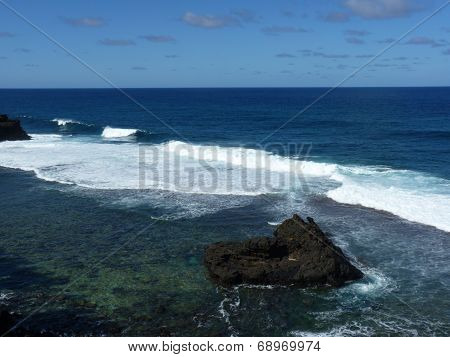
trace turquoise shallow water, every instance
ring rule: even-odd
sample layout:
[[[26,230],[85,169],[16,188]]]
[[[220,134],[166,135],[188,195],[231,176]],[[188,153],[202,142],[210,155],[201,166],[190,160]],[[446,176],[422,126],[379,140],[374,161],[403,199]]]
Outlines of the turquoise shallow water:
[[[191,90],[136,91],[132,92],[184,135],[181,139],[109,91],[1,91],[0,102],[2,111],[21,116],[25,128],[35,136],[31,143],[0,143],[0,296],[0,304],[25,316],[51,298],[51,302],[24,323],[29,329],[64,335],[238,335],[243,336],[352,335],[399,336],[450,334],[450,290],[448,214],[449,185],[448,88],[391,90],[343,89],[305,117],[296,119],[269,141],[272,146],[260,147],[256,143],[279,125],[280,121],[316,95],[319,90]],[[272,286],[241,286],[234,289],[219,288],[209,281],[202,264],[203,249],[211,242],[272,234],[273,224],[296,213],[312,216],[367,276],[362,280],[339,289],[306,289]],[[172,150],[175,145],[189,145],[190,156],[181,161],[198,173],[206,173],[197,155],[199,146],[214,148],[216,156],[206,161],[218,174],[217,193],[201,193],[202,185],[192,185],[190,193],[172,187],[136,189],[139,147],[158,153]],[[277,187],[227,187],[226,172],[236,184],[244,171],[240,162],[242,151],[250,161],[244,164],[250,168],[252,155],[274,152],[264,170]],[[307,163],[302,167],[306,180],[286,182],[285,167],[300,159],[279,143],[312,144]],[[118,129],[140,129],[134,137],[102,137],[106,125]],[[148,172],[174,172],[184,180],[184,172],[151,164]],[[233,159],[224,163],[221,150],[231,147]],[[251,174],[245,182],[253,183]]]

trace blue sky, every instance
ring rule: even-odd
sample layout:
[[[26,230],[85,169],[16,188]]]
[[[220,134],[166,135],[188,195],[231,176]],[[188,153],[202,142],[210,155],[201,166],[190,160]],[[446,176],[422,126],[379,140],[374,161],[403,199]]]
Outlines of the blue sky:
[[[34,88],[109,87],[104,81],[79,63],[4,5],[6,3],[116,85],[122,87],[312,87],[334,86],[443,4],[446,0],[344,0],[328,1],[308,0],[238,1],[234,0],[146,1],[142,0],[120,1],[0,0],[0,88]],[[344,84],[346,86],[448,86],[450,81],[450,4]]]

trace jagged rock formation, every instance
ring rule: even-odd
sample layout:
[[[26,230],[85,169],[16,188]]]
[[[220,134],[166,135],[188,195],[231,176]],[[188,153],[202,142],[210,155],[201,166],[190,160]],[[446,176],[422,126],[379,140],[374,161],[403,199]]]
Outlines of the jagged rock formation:
[[[212,279],[222,285],[232,285],[245,283],[254,284],[295,284],[302,287],[330,285],[336,287],[342,286],[345,282],[362,278],[362,272],[351,264],[345,256],[340,248],[334,245],[330,239],[326,236],[312,218],[308,217],[306,222],[299,216],[295,214],[292,218],[284,221],[274,232],[274,237],[253,238],[242,242],[223,242],[215,243],[207,247],[204,258],[204,262]]]
[[[32,139],[30,137],[22,128],[19,120],[13,120],[9,119],[7,115],[3,114],[0,114],[0,141],[28,140]]]

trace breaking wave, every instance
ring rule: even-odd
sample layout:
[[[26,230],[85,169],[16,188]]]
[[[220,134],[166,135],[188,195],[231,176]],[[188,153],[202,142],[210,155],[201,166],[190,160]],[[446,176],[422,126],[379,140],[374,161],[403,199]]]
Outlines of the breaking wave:
[[[294,192],[298,195],[324,195],[340,203],[358,205],[388,212],[408,220],[432,226],[450,233],[450,181],[409,170],[395,170],[386,167],[348,166],[310,161],[276,155],[262,150],[234,147],[192,145],[181,141],[172,141],[151,145],[145,145],[145,162],[140,161],[139,148],[135,141],[128,141],[119,145],[111,141],[61,136],[36,134],[31,141],[0,143],[0,166],[34,171],[41,179],[90,188],[112,190],[128,190],[132,189],[161,190],[183,193],[208,195],[251,196],[266,194],[284,194]],[[126,129],[105,127],[102,134],[103,138],[125,138],[140,135],[139,129]],[[69,125],[62,118],[57,125]],[[303,182],[308,183],[309,191],[303,189]]]
[[[104,128],[102,133],[101,136],[108,139],[111,138],[124,138],[129,137],[136,136],[140,133],[144,133],[144,132],[137,129],[133,129],[115,128],[108,126]]]
[[[57,123],[58,126],[64,126],[72,124],[84,125],[88,125],[87,124],[83,124],[82,122],[71,119],[66,119],[56,118],[51,121]]]
[[[60,118],[56,118],[50,121],[58,126],[58,131],[65,134],[69,133],[74,134],[78,133],[82,134],[95,133],[96,129],[95,125],[82,122],[77,120],[71,119]]]
[[[327,192],[328,197],[340,203],[358,205],[388,212],[407,220],[432,226],[442,230],[450,232],[450,185],[450,181],[416,172],[407,170],[394,170],[386,168],[375,168],[365,167],[352,168],[341,167],[331,178],[339,182],[340,186]]]

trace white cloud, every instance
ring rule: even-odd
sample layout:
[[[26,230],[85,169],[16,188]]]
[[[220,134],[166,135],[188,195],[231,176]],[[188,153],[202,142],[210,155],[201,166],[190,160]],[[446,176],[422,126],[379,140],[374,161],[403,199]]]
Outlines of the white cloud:
[[[365,36],[371,34],[367,31],[363,30],[355,30],[349,29],[351,30],[346,30],[345,33],[350,36],[355,36],[360,37]]]
[[[392,43],[396,41],[394,38],[385,38],[385,39],[377,41],[378,43],[383,44],[388,44]]]
[[[108,46],[128,46],[135,45],[135,42],[131,40],[123,39],[111,39],[107,38],[107,39],[100,40],[99,43],[100,44]]]
[[[355,37],[348,37],[350,38],[346,38],[346,42],[352,44],[359,45],[364,44],[364,41],[359,38]]]
[[[147,41],[161,43],[171,43],[176,42],[175,38],[171,36],[163,35],[147,35],[145,36],[140,36],[143,38],[147,40]]]
[[[0,38],[3,37],[3,38],[7,38],[14,37],[14,34],[13,34],[9,32],[0,32]]]
[[[210,15],[201,15],[195,14],[191,12],[187,12],[182,16],[181,20],[188,24],[192,26],[200,27],[209,29],[220,28],[228,26],[238,25],[240,23],[236,19],[229,16],[224,16],[222,17]]]
[[[340,12],[332,12],[323,17],[323,20],[329,22],[345,22],[349,21],[350,16],[348,13]]]
[[[100,27],[104,25],[105,23],[104,19],[103,19],[99,17],[89,17],[73,18],[69,18],[63,17],[62,20],[67,24],[77,27]]]
[[[288,26],[278,26],[274,25],[276,26],[265,27],[261,29],[262,32],[267,35],[277,35],[285,33],[300,33],[309,32],[305,29],[300,27]]]
[[[429,45],[432,47],[440,47],[445,45],[449,43],[443,40],[437,41],[431,38],[419,36],[409,39],[406,43],[406,44],[413,45]]]
[[[338,59],[349,58],[350,56],[346,54],[332,54],[315,51],[314,51],[307,49],[306,49],[298,51],[304,56],[309,57],[307,56],[321,57],[331,59]]]
[[[276,57],[281,58],[294,58],[297,56],[287,53],[280,53],[276,55]]]
[[[351,10],[354,14],[368,19],[377,19],[401,17],[407,16],[417,9],[417,8],[413,6],[409,0],[346,0],[344,4],[347,8]]]

